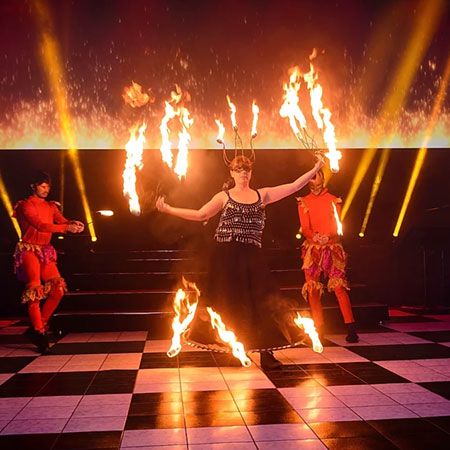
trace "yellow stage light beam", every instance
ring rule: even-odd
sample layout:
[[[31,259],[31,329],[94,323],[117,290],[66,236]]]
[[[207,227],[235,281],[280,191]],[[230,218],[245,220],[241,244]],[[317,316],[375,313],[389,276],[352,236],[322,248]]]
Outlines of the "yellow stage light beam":
[[[372,95],[380,86],[382,78],[379,73],[386,73],[393,58],[397,47],[392,43],[392,29],[399,27],[399,17],[403,17],[407,6],[397,3],[393,3],[386,6],[384,14],[376,24],[365,53],[366,57],[365,61],[360,66],[361,70],[358,91],[359,101],[362,102]],[[376,153],[376,150],[366,149],[360,161],[361,168],[359,173],[354,176],[353,184],[356,186],[356,192]],[[325,186],[333,175],[331,172],[328,177],[325,173]],[[344,208],[341,217],[343,218],[347,212]],[[396,45],[401,45],[397,39]]]
[[[76,182],[80,195],[88,229],[92,242],[97,240],[93,223],[93,220],[88,201],[78,153],[76,144],[75,133],[73,128],[68,105],[65,75],[63,69],[60,59],[60,53],[57,42],[54,36],[51,17],[45,0],[34,0],[33,3],[36,13],[41,34],[40,50],[41,56],[41,61],[51,90],[55,101],[62,133],[67,144],[69,159],[73,167]]]
[[[365,150],[358,167],[342,210],[342,219],[344,219],[365,175],[371,164],[382,136],[388,134],[388,145],[392,141],[400,112],[408,93],[411,84],[418,68],[428,47],[437,25],[445,10],[446,4],[444,0],[429,1],[422,0],[417,11],[417,19],[413,27],[413,34],[410,40],[391,82],[379,117],[380,131],[374,135],[369,144],[369,148]]]
[[[380,77],[380,73],[388,73],[390,64],[395,57],[395,53],[403,43],[399,38],[407,25],[405,11],[410,6],[397,2],[392,2],[385,5],[376,24],[374,24],[374,28],[369,42],[365,51],[365,60],[360,66],[360,71],[358,87],[358,96],[360,101],[363,102],[369,97],[375,94],[381,87],[384,77]]]
[[[425,160],[428,151],[427,146],[433,132],[434,127],[436,123],[443,103],[447,93],[447,88],[449,83],[450,73],[450,57],[448,57],[444,74],[440,84],[438,93],[436,97],[430,119],[426,131],[421,147],[418,152],[415,161],[411,175],[399,214],[396,223],[393,234],[394,237],[398,237],[399,233],[407,211],[408,206],[411,200],[417,181]]]
[[[364,236],[377,194],[382,181],[383,177],[387,164],[389,160],[391,149],[383,149],[381,156],[379,160],[377,169],[374,181],[372,187],[371,192],[363,221],[359,235],[360,237]]]
[[[2,177],[0,173],[0,196],[7,212],[12,222],[14,228],[20,240],[21,236],[21,231],[19,225],[17,221],[13,216],[12,218],[13,211],[13,207],[5,185]]]
[[[380,74],[388,71],[388,67],[392,59],[397,47],[393,45],[391,40],[392,32],[391,30],[398,26],[399,18],[404,16],[404,5],[394,4],[388,5],[384,14],[376,24],[369,44],[365,52],[366,60],[360,67],[365,69],[361,71],[358,92],[360,102],[362,102],[370,96],[374,94],[375,90],[379,88],[381,79]],[[354,197],[376,153],[376,149],[369,148],[364,150],[351,186],[351,192],[345,198]],[[351,203],[347,201],[343,206],[341,217],[344,218]],[[325,175],[326,184],[333,175],[332,172],[328,179]],[[398,40],[395,44],[399,45]]]
[[[362,182],[370,166],[372,161],[375,156],[377,149],[375,148],[368,148],[364,150],[361,160],[358,162],[358,166],[348,193],[346,199],[342,208],[341,216],[341,220],[343,221]]]
[[[66,156],[64,152],[61,152],[60,157],[60,196],[59,200],[61,205],[61,212],[64,213],[64,203],[65,183],[65,160],[66,160],[65,156]]]

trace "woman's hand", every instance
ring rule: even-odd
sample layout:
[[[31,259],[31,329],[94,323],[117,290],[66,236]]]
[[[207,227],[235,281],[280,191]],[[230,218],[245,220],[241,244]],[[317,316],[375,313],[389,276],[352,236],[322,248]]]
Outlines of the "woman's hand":
[[[325,164],[325,160],[324,156],[322,152],[315,152],[315,156],[317,159],[314,169],[316,169],[316,171],[320,170]]]
[[[166,204],[163,196],[159,196],[156,201],[156,209],[161,212],[167,212],[169,205]]]

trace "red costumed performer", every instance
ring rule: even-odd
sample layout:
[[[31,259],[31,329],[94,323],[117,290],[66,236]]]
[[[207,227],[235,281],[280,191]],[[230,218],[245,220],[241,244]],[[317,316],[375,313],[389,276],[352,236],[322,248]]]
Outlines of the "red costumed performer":
[[[58,270],[56,263],[57,257],[55,249],[50,243],[53,232],[64,233],[81,233],[84,228],[83,222],[67,220],[60,212],[56,203],[46,200],[51,188],[51,181],[49,175],[44,172],[38,172],[33,178],[31,186],[33,194],[26,199],[18,202],[14,208],[14,215],[17,219],[23,236],[17,244],[14,255],[14,267],[18,279],[26,284],[21,299],[22,303],[27,305],[28,313],[32,326],[29,335],[41,353],[46,353],[49,348],[47,329],[48,322],[66,291],[66,285]]]
[[[302,290],[302,295],[309,302],[313,319],[318,330],[323,329],[324,322],[321,298],[323,291],[323,285],[320,280],[322,275],[328,279],[327,287],[330,292],[335,292],[344,321],[348,328],[348,333],[346,337],[347,342],[352,343],[358,342],[359,338],[355,330],[355,322],[349,297],[347,292],[349,288],[345,272],[347,256],[342,246],[337,230],[337,221],[334,213],[340,214],[341,199],[329,193],[324,186],[324,174],[320,170],[309,183],[310,192],[307,196],[298,198],[298,210],[302,232],[305,238],[302,248],[303,269],[305,274],[305,283]]]

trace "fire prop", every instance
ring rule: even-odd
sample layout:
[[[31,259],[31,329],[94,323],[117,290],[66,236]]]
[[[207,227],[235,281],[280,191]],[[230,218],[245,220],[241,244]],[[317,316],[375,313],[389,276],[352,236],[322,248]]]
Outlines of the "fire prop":
[[[207,310],[210,316],[211,320],[212,327],[217,330],[220,338],[223,342],[231,347],[232,353],[236,358],[240,360],[241,364],[245,367],[249,367],[251,365],[251,361],[246,354],[243,344],[237,340],[236,336],[233,331],[227,329],[221,318],[222,317],[211,308],[207,306]]]
[[[234,142],[235,149],[239,148],[243,149],[243,143],[238,131],[238,128],[236,118],[236,110],[237,112],[236,106],[232,103],[230,98],[228,94],[226,97],[229,106],[230,112],[230,116],[232,127],[234,131],[235,143]]]
[[[166,354],[170,357],[174,357],[180,353],[182,347],[181,340],[195,316],[199,302],[200,292],[195,283],[189,282],[183,278],[182,282],[184,289],[180,288],[174,297],[173,306],[175,315],[172,321],[172,326],[173,334],[170,347]],[[249,367],[251,362],[242,343],[238,341],[236,335],[232,330],[228,330],[220,315],[210,307],[205,308],[209,315],[212,328],[217,331],[218,336],[222,342],[230,348],[232,355],[238,359],[244,367]],[[320,353],[324,350],[320,340],[312,319],[303,317],[297,312],[297,316],[294,320],[295,325],[308,334],[313,344],[313,351]],[[188,337],[187,341],[190,345],[199,346],[208,350],[218,351],[217,348],[205,345],[190,342]]]
[[[339,170],[339,161],[342,157],[342,153],[336,149],[336,138],[333,124],[331,122],[331,113],[329,109],[324,107],[322,101],[322,86],[317,83],[318,76],[314,69],[312,63],[310,63],[310,70],[307,74],[303,74],[310,94],[312,113],[318,127],[323,133],[323,139],[329,151],[324,155],[330,160],[330,168],[333,173],[337,173]]]
[[[182,126],[182,130],[179,134],[179,146],[176,165],[173,171],[178,175],[179,179],[186,175],[188,167],[188,145],[190,141],[190,135],[187,130],[191,127],[194,121],[193,119],[189,117],[189,111],[183,107],[180,111],[180,119]]]
[[[172,358],[179,354],[181,350],[181,336],[188,328],[196,314],[200,292],[195,283],[189,282],[183,278],[183,285],[185,289],[190,289],[194,296],[191,301],[190,294],[186,294],[184,290],[179,288],[174,298],[173,307],[175,314],[172,322],[173,338],[172,336],[171,346],[167,352],[167,355]],[[220,338],[223,342],[231,347],[232,354],[241,361],[243,366],[248,367],[251,365],[251,361],[246,354],[243,344],[237,341],[235,334],[231,331],[226,329],[220,315],[209,307],[207,309],[210,316],[213,329],[217,329]]]
[[[279,112],[281,117],[289,119],[289,123],[294,134],[303,147],[307,149],[317,149],[317,145],[313,137],[308,132],[306,119],[299,105],[299,92],[302,79],[306,82],[308,91],[309,91],[312,114],[317,126],[323,132],[323,139],[327,147],[328,151],[325,155],[330,161],[330,168],[333,173],[339,172],[339,161],[342,157],[341,152],[336,149],[336,140],[334,127],[331,121],[331,113],[328,108],[325,108],[322,101],[322,96],[323,90],[321,85],[317,82],[318,76],[310,62],[310,71],[302,75],[298,67],[293,67],[290,71],[289,82],[283,85],[284,93],[283,97],[284,101]],[[315,51],[309,58],[312,59],[315,57]]]
[[[171,104],[166,101],[165,104],[165,114],[161,122],[160,129],[162,140],[160,149],[163,161],[172,169],[173,163],[173,157],[171,149],[170,134],[168,126],[168,122],[173,119],[176,115],[175,111]]]
[[[171,100],[165,102],[165,114],[161,122],[160,129],[162,141],[160,148],[163,160],[177,175],[179,179],[186,176],[188,165],[188,146],[191,137],[188,131],[194,121],[190,116],[189,111],[183,106],[179,105],[183,96],[180,88],[176,85],[176,91],[171,91]],[[176,117],[180,118],[181,130],[178,135],[179,139],[178,148],[177,161],[173,169],[173,154],[171,149],[172,145],[170,139],[170,130],[168,126],[169,122]]]
[[[197,309],[200,292],[194,283],[188,282],[183,277],[183,284],[185,288],[193,289],[194,297],[191,302],[189,295],[182,288],[178,289],[174,299],[173,306],[175,314],[172,324],[173,335],[170,349],[167,351],[167,355],[172,358],[179,354],[181,350],[181,336],[187,329],[194,317]]]
[[[218,127],[218,134],[216,140],[219,144],[223,145],[224,149],[225,147],[224,135],[225,133],[225,128],[221,121],[217,119],[215,121]]]
[[[240,136],[238,131],[238,127],[236,117],[237,108],[228,95],[226,97],[227,101],[230,111],[230,118],[235,138],[234,146],[235,148],[235,156],[237,156],[238,147],[241,151],[243,155],[244,153],[243,141]],[[257,136],[257,127],[259,115],[260,110],[254,99],[252,105],[252,123],[250,143],[250,147],[252,154],[252,159],[254,156],[253,145],[253,141]],[[225,129],[223,125],[220,121],[216,119],[215,121],[219,129],[216,141],[223,146],[224,151],[226,147],[225,145],[224,138]],[[224,161],[227,163],[230,161]]]
[[[289,84],[284,84],[283,88],[285,92],[283,97],[284,101],[279,112],[281,117],[289,119],[289,123],[294,134],[299,141],[307,148],[311,148],[312,144],[310,136],[306,133],[306,120],[304,115],[300,108],[298,93],[300,89],[301,81],[299,67],[295,67],[291,69]]]
[[[343,226],[340,220],[336,205],[335,205],[334,201],[332,204],[333,208],[333,212],[337,227],[337,234],[341,236],[343,235]]]
[[[313,350],[318,353],[323,353],[323,347],[315,327],[314,322],[311,318],[302,317],[300,313],[297,312],[297,316],[294,320],[295,324],[300,328],[304,330],[304,331],[310,338],[312,342],[313,346]]]
[[[139,202],[139,198],[136,191],[136,169],[142,170],[143,166],[143,162],[142,158],[143,154],[143,147],[145,142],[145,138],[144,134],[146,129],[146,123],[144,122],[138,129],[138,125],[135,125],[130,131],[130,138],[126,146],[126,160],[123,175],[123,195],[128,198],[130,211],[132,214],[139,215],[141,211]]]
[[[255,100],[253,100],[252,107],[252,111],[253,117],[251,135],[252,139],[257,137],[257,126],[260,109],[259,108],[256,104]]]
[[[230,98],[228,94],[226,97],[230,110],[230,115],[232,126],[235,131],[237,131],[238,128],[236,118],[236,106],[232,103]]]

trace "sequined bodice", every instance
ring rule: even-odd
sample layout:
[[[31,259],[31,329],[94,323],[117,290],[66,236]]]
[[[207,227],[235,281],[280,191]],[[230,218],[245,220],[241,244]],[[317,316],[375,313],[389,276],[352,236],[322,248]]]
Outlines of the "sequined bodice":
[[[230,242],[234,241],[251,244],[262,247],[262,237],[265,221],[265,210],[259,193],[257,190],[258,199],[255,203],[247,204],[238,202],[232,199],[227,190],[228,199],[222,211],[220,219],[215,235],[216,242]]]

